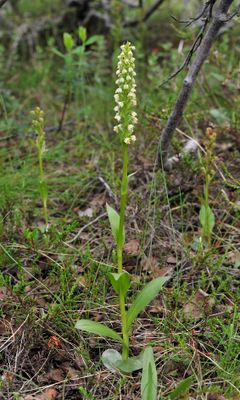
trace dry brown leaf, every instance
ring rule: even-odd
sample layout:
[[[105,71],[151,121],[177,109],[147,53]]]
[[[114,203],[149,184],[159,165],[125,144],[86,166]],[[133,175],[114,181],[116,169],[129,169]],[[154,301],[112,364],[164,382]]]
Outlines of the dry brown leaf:
[[[7,297],[8,293],[8,289],[5,287],[0,287],[0,301],[2,301]]]
[[[174,269],[173,267],[164,267],[162,268],[156,268],[152,269],[151,273],[151,277],[154,278],[160,277],[163,276],[172,276]]]
[[[166,261],[168,262],[166,263],[173,264],[177,264],[177,260],[176,257],[172,256],[169,256]]]
[[[51,381],[55,382],[59,382],[63,380],[64,380],[65,377],[63,373],[62,369],[58,368],[54,369],[53,369],[43,375],[42,375],[38,377],[38,381],[42,383]]]
[[[129,241],[124,245],[124,250],[126,254],[130,255],[135,256],[139,254],[139,250],[140,246],[139,241],[135,239],[133,239]]]
[[[209,295],[201,289],[197,289],[195,294],[192,300],[185,304],[183,308],[183,311],[186,317],[189,318],[199,319],[203,317],[210,312],[212,307],[214,306],[215,302],[213,298],[209,297]]]
[[[150,271],[156,268],[160,269],[159,266],[158,260],[154,257],[152,256],[148,256],[150,257],[145,257],[141,262],[141,264],[143,271]]]
[[[42,393],[39,399],[44,400],[54,400],[56,399],[58,395],[58,391],[54,388],[48,388],[47,390]]]
[[[96,209],[101,208],[99,207],[105,206],[106,202],[106,193],[104,192],[102,193],[100,193],[96,194],[90,202],[90,204],[91,208]]]
[[[93,209],[89,207],[84,210],[80,210],[78,211],[78,215],[80,218],[85,217],[91,218],[93,215]]]

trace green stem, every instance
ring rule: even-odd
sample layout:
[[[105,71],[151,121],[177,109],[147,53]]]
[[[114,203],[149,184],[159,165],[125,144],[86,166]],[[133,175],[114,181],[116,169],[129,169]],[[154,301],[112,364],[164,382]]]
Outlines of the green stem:
[[[41,149],[38,149],[39,166],[40,176],[40,183],[44,181],[43,170],[42,153]],[[48,218],[47,201],[47,197],[46,199],[45,195],[42,195],[43,206],[45,225],[46,223],[46,228],[48,225]]]
[[[122,255],[124,240],[124,222],[126,203],[127,198],[128,182],[128,145],[124,143],[123,144],[123,169],[122,178],[121,189],[120,208],[120,212],[119,233],[117,243],[117,247],[118,269],[118,273],[122,273]]]
[[[209,227],[208,209],[209,205],[209,175],[207,171],[206,178],[204,192],[205,201],[206,217],[207,236],[208,247],[209,246],[210,248],[211,242],[211,233]]]
[[[122,358],[123,360],[127,360],[128,359],[129,351],[129,337],[127,327],[127,320],[126,315],[125,300],[124,296],[121,292],[119,296],[120,308],[121,315],[122,329],[123,343]]]
[[[121,273],[123,270],[122,261],[122,257],[124,241],[124,222],[126,203],[127,199],[128,183],[128,145],[123,142],[123,168],[121,188],[120,205],[120,212],[119,233],[117,243],[117,251],[118,269],[118,273]],[[127,360],[129,352],[129,337],[127,327],[126,310],[125,303],[125,299],[124,295],[120,292],[119,297],[120,309],[122,326],[123,346],[122,356],[123,360]]]

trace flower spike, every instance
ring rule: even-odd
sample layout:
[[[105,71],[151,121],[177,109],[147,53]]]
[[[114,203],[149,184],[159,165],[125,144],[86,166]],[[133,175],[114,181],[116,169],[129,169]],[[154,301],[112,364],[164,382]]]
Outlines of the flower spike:
[[[135,70],[135,60],[133,54],[135,48],[129,41],[121,46],[121,53],[118,57],[118,65],[116,73],[117,77],[116,83],[118,87],[117,88],[114,96],[116,104],[114,110],[116,113],[115,118],[118,124],[114,127],[114,131],[120,135],[122,141],[126,144],[130,144],[136,141],[136,137],[133,133],[135,125],[137,124],[137,113],[133,110],[137,104],[136,95],[136,85],[134,76],[136,75]]]

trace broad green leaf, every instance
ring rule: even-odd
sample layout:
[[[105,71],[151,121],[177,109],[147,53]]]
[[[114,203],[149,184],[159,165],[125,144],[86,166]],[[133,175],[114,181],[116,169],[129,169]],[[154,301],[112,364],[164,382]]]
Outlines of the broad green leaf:
[[[120,335],[112,329],[107,327],[104,325],[100,323],[94,321],[83,319],[76,322],[75,328],[83,331],[93,333],[100,336],[104,337],[108,337],[120,342],[122,342],[122,339]]]
[[[79,37],[83,43],[86,41],[87,36],[87,32],[85,27],[81,26],[79,28],[78,34],[79,32]]]
[[[104,366],[112,372],[116,371],[118,368],[117,364],[122,360],[122,356],[121,355],[117,350],[113,349],[108,349],[104,351],[101,358],[102,358],[102,362]]]
[[[69,52],[73,49],[74,45],[74,41],[71,35],[71,34],[65,32],[63,36],[64,44],[65,47],[68,52]]]
[[[116,365],[118,369],[125,373],[131,373],[135,371],[140,370],[143,368],[143,353],[140,353],[140,355],[135,357],[127,358],[129,359],[125,360],[118,361]]]
[[[145,350],[143,354],[143,369],[141,383],[141,400],[156,400],[157,398],[157,374],[152,347],[148,346]]]
[[[143,311],[146,306],[154,299],[161,289],[164,284],[169,278],[168,276],[164,277],[160,277],[153,280],[146,285],[139,293],[133,302],[127,313],[127,327],[128,331],[130,329],[132,324],[140,312]]]
[[[124,295],[126,294],[130,286],[130,282],[129,275],[126,271],[124,271],[120,273],[109,273],[108,275],[110,282],[112,285],[114,289],[117,294],[120,294],[120,292]]]
[[[173,400],[178,398],[180,396],[186,393],[190,388],[192,384],[193,378],[194,377],[190,376],[179,383],[177,387],[174,391],[172,391],[168,397],[169,400]]]
[[[202,225],[204,232],[206,235],[210,235],[211,234],[215,224],[215,217],[210,207],[208,206],[202,205],[201,207],[199,216],[201,225]]]
[[[111,227],[112,233],[115,240],[117,243],[118,238],[119,230],[120,217],[118,213],[110,206],[109,206],[107,202],[106,206],[107,208],[107,212],[109,220]]]

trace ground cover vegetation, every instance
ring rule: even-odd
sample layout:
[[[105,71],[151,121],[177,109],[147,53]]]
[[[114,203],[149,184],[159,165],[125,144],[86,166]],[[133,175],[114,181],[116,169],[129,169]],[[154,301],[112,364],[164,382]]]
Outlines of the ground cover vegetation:
[[[231,18],[221,29],[205,63],[199,73],[180,123],[172,140],[169,157],[171,168],[159,168],[159,139],[171,113],[186,74],[185,68],[172,79],[167,80],[182,64],[201,27],[201,19],[188,26],[179,22],[198,15],[198,1],[179,1],[159,2],[159,7],[148,17],[154,2],[148,0],[139,9],[134,1],[71,2],[70,18],[64,1],[6,1],[1,9],[0,84],[0,212],[0,399],[15,400],[86,399],[96,400],[137,399],[153,399],[240,400],[240,336],[239,332],[240,224],[240,77],[239,18]],[[234,1],[229,16],[235,12],[238,3]]]

